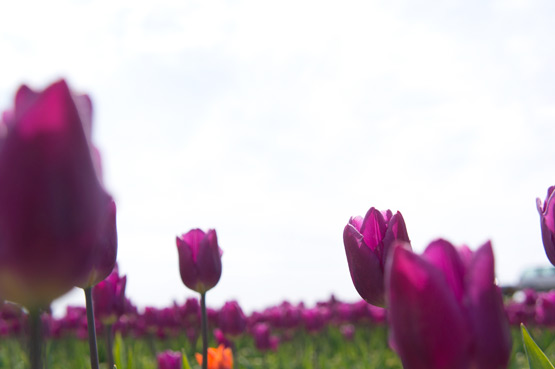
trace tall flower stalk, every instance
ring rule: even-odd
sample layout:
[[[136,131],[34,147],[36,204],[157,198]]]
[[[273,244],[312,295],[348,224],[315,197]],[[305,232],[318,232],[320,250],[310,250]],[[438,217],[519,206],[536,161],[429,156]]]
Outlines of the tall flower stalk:
[[[185,286],[201,294],[201,308],[202,322],[201,327],[203,348],[202,355],[203,359],[202,364],[202,369],[207,369],[208,361],[208,334],[206,304],[206,292],[215,286],[218,282],[221,276],[222,267],[221,260],[222,251],[219,247],[215,230],[211,229],[206,232],[199,229],[194,229],[176,239],[176,243],[178,251],[180,275]]]

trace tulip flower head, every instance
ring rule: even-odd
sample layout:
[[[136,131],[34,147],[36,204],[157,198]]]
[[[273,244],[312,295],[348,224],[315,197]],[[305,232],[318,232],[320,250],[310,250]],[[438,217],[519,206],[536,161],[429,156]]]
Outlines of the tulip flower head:
[[[104,191],[99,175],[99,156],[91,141],[91,105],[89,97],[72,94],[64,80],[51,85],[41,92],[36,92],[24,85],[16,92],[14,109],[4,113],[0,146],[0,290],[6,299],[20,303],[30,308],[43,307],[84,279],[90,269],[95,248],[107,237],[112,209],[110,196]]]
[[[222,345],[219,345],[218,348],[208,348],[208,369],[233,369],[233,356],[231,348],[226,348]],[[198,363],[202,366],[203,358],[201,354],[197,353],[195,355]]]
[[[158,365],[158,369],[183,369],[183,360],[181,352],[176,352],[169,350],[157,354]]]
[[[118,273],[117,264],[116,266],[110,275],[103,281],[95,285],[92,289],[94,312],[101,322],[106,325],[115,323],[120,316],[124,314],[126,305],[125,295],[126,281],[126,276],[120,277]]]
[[[547,256],[551,264],[555,265],[555,198],[554,200],[555,192],[555,186],[551,186],[548,190],[546,199],[543,204],[539,198],[536,200],[537,204],[537,208],[540,216],[541,231],[544,248]]]
[[[465,264],[458,250],[445,240],[436,240],[430,244],[421,256],[401,246],[395,247],[386,267],[386,290],[389,310],[388,314],[391,330],[390,342],[402,360],[404,369],[503,369],[507,367],[511,352],[512,337],[504,307],[500,288],[495,284],[493,251],[489,242],[474,252],[469,264]]]
[[[218,318],[219,326],[223,333],[235,336],[239,335],[244,332],[247,322],[246,318],[240,306],[237,301],[229,301],[224,304],[224,306],[220,309]]]
[[[352,281],[359,295],[369,303],[378,306],[383,306],[385,301],[384,294],[384,277],[385,263],[389,250],[395,242],[410,242],[403,217],[399,211],[394,216],[390,210],[383,213],[372,207],[363,218],[359,216],[351,218],[344,230],[343,237],[346,254]]]
[[[220,278],[222,270],[221,258],[222,252],[218,245],[216,231],[211,228],[207,233],[199,229],[194,229],[176,238],[176,242],[178,250],[180,272],[183,283],[190,289],[202,294],[214,287],[218,282]]]

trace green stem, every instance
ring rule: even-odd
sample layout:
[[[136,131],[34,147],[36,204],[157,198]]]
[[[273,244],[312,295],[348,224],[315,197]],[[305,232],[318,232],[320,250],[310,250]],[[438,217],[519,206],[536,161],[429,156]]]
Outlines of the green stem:
[[[113,368],[114,366],[113,344],[113,333],[112,324],[108,324],[104,326],[106,333],[105,332],[106,342],[107,357],[108,363],[108,368]]]
[[[97,341],[95,321],[93,307],[92,291],[92,287],[84,288],[86,303],[87,322],[88,330],[88,335],[90,355],[90,361],[92,369],[99,369],[98,351],[97,346]]]
[[[202,318],[201,322],[202,338],[203,350],[202,354],[203,358],[202,365],[202,369],[208,369],[208,360],[207,356],[208,348],[208,329],[207,324],[206,301],[206,292],[201,292],[201,310]]]
[[[30,348],[29,346],[30,353],[30,357],[31,369],[42,369],[43,365],[42,358],[42,328],[41,313],[39,308],[34,308],[30,310]]]

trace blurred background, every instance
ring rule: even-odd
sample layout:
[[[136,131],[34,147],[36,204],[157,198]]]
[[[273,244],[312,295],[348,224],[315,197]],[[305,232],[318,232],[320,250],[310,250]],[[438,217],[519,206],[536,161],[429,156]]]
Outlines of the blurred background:
[[[545,0],[360,1],[158,0],[40,0],[0,2],[0,109],[10,108],[15,90],[23,82],[39,90],[58,78],[66,78],[75,90],[91,94],[94,105],[94,140],[102,152],[105,184],[118,203],[119,270],[128,276],[127,295],[139,306],[165,306],[195,295],[180,282],[175,237],[193,228],[216,228],[223,253],[223,278],[208,295],[208,306],[220,307],[225,300],[237,299],[247,312],[287,300],[311,303],[334,295],[341,300],[359,300],[350,278],[342,240],[343,228],[352,215],[364,215],[371,206],[403,212],[414,250],[422,251],[431,240],[440,237],[475,248],[491,238],[496,256],[497,275],[501,284],[514,284],[525,267],[548,265],[541,241],[535,198],[544,199],[548,186],[555,184],[555,42],[555,3]],[[76,290],[55,302],[56,311],[69,304],[85,305],[82,291]]]

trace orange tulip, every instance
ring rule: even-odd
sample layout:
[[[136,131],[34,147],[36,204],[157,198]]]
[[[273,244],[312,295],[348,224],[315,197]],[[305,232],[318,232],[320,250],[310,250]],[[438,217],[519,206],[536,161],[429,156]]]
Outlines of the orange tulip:
[[[219,348],[208,348],[208,369],[233,369],[233,356],[231,348],[224,348],[224,345],[219,345]],[[202,366],[203,358],[200,353],[196,353],[195,357],[196,357],[198,363]]]

